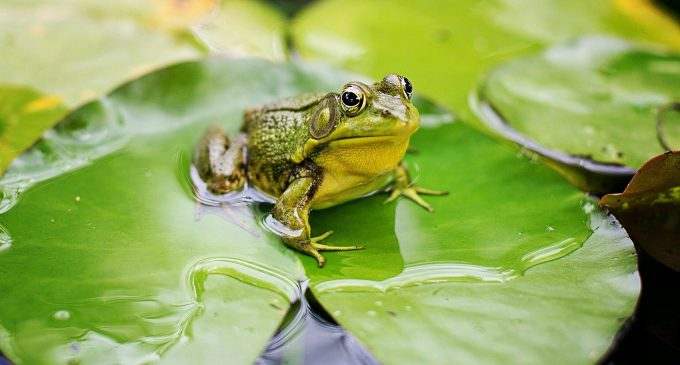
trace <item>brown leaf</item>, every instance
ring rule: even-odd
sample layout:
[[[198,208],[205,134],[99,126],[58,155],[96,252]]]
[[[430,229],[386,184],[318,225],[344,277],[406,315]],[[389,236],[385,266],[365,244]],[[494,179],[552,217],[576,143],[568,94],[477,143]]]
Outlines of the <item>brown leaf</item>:
[[[651,159],[640,168],[622,194],[606,194],[600,201],[600,205],[610,210],[621,222],[639,249],[643,250],[660,262],[676,271],[680,271],[680,150],[662,154]]]

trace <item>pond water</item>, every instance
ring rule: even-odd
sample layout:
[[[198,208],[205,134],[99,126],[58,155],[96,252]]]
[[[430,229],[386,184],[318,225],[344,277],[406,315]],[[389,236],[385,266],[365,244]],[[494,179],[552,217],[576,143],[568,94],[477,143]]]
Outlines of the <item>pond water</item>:
[[[361,346],[355,337],[333,321],[314,299],[305,295],[291,309],[286,323],[279,329],[255,363],[259,365],[272,365],[292,363],[301,364],[355,365],[369,365],[378,364],[377,360],[365,349]]]

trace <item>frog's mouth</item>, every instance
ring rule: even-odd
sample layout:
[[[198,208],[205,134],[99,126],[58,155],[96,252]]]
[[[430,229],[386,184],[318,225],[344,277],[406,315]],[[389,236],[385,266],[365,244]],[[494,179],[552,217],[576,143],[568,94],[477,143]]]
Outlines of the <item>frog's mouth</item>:
[[[404,138],[399,135],[394,134],[390,135],[386,135],[364,136],[352,136],[344,137],[332,140],[327,142],[328,145],[337,144],[369,144],[385,142],[401,142]]]

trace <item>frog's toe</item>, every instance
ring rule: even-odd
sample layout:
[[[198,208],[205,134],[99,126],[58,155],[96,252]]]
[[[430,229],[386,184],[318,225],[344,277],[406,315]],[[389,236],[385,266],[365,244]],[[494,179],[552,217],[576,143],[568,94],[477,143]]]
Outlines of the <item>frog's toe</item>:
[[[334,233],[332,230],[330,230],[318,236],[312,237],[311,236],[310,240],[312,243],[316,243],[328,237]]]
[[[401,191],[400,190],[395,188],[391,191],[389,196],[384,202],[384,204],[386,204],[391,202],[401,195]]]
[[[310,243],[313,248],[319,251],[340,251],[359,250],[365,248],[362,246],[355,246],[357,245],[349,246],[336,246],[328,245],[320,243],[320,241],[330,236],[334,231],[327,231],[321,235],[310,238]]]
[[[326,261],[319,251],[342,251],[359,250],[364,248],[361,246],[335,246],[323,244],[315,242],[310,242],[309,246],[303,250],[304,252],[311,256],[315,258],[320,268],[323,267]],[[328,233],[321,236],[327,236],[331,234],[327,232]]]
[[[319,267],[321,268],[322,267],[325,265],[325,258],[315,249],[313,249],[309,251],[309,254],[315,258]]]
[[[414,188],[416,192],[425,195],[431,195],[440,196],[447,195],[450,193],[447,191],[434,190],[432,189],[424,188],[416,186]]]
[[[355,245],[351,246],[337,246],[329,245],[318,243],[312,243],[312,246],[316,249],[320,251],[344,251],[359,250],[364,249],[364,247]]]
[[[424,208],[429,212],[433,212],[434,210],[429,203],[428,203],[419,196],[418,193],[415,188],[405,188],[401,193],[401,194],[415,202],[417,204]]]

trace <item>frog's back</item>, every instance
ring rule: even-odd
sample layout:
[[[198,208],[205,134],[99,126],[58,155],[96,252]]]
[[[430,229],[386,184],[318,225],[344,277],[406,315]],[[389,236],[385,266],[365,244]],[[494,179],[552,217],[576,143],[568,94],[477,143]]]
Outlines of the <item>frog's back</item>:
[[[300,95],[284,98],[278,100],[258,107],[249,109],[246,113],[250,111],[276,111],[280,110],[301,111],[309,108],[318,103],[327,93],[320,92],[312,93],[304,93]]]
[[[295,150],[306,141],[308,137],[307,119],[308,111],[326,94],[306,94],[292,98],[284,99],[264,106],[247,110],[244,115],[244,124],[242,130],[248,134],[248,181],[267,193],[277,196],[285,189],[291,171],[295,164],[292,160],[292,155]]]

